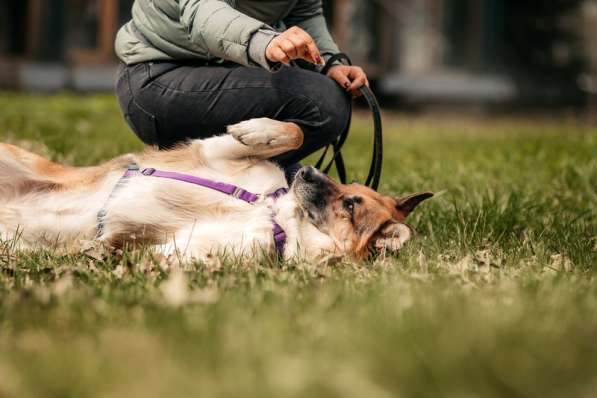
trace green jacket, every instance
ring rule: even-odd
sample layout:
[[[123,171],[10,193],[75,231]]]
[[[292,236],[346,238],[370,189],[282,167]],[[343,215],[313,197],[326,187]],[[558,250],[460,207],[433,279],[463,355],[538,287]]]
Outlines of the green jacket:
[[[115,48],[117,56],[128,65],[146,61],[181,59],[229,60],[245,66],[260,65],[267,69],[271,66],[265,58],[265,49],[270,40],[279,32],[291,26],[299,26],[310,34],[316,42],[322,54],[339,52],[338,48],[328,32],[322,9],[322,0],[135,0],[132,9],[132,19],[119,30],[116,39]]]

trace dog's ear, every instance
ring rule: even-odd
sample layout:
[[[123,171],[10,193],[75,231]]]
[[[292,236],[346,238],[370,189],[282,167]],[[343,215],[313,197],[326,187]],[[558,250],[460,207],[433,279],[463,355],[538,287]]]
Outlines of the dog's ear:
[[[433,192],[420,192],[403,197],[395,198],[396,202],[396,210],[403,215],[404,219],[423,201],[434,196]]]
[[[386,251],[393,252],[397,251],[412,237],[413,233],[412,229],[408,225],[395,221],[391,221],[383,226],[373,239],[371,246],[379,251]]]

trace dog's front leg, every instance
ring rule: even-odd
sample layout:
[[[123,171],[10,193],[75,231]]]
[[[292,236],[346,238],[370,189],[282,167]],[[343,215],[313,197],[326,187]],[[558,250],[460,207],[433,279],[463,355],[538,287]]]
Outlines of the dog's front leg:
[[[253,157],[261,159],[268,159],[289,151],[298,149],[302,146],[304,137],[301,129],[297,124],[290,122],[283,122],[267,118],[261,118],[244,121],[228,127],[228,135],[211,138],[203,141],[204,148],[206,146],[205,154],[213,158],[234,160]]]

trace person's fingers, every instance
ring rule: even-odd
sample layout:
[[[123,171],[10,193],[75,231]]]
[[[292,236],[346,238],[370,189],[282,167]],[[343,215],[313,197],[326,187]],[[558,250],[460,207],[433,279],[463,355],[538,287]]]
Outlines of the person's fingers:
[[[363,70],[359,67],[355,66],[350,66],[347,72],[352,81],[360,77],[365,75]]]
[[[332,78],[346,90],[348,91],[349,90],[351,86],[351,82],[348,77],[346,71],[343,71],[344,67],[340,66],[338,66],[331,69],[328,75]]]
[[[297,58],[301,58],[309,62],[317,64],[321,64],[321,58],[317,47],[311,37],[307,35],[294,34],[288,37],[288,38],[293,44],[297,50]]]
[[[267,59],[272,62],[281,62],[281,57],[282,59],[285,54],[279,47],[278,42],[280,37],[276,37],[270,42],[266,48],[266,54],[265,54]]]
[[[323,60],[322,60],[320,52],[313,39],[309,38],[309,39],[306,44],[307,52],[309,53],[312,60],[315,64],[320,65],[324,64]]]
[[[317,64],[322,64],[321,56],[318,48],[313,39],[307,32],[300,28],[296,27],[292,27],[273,39],[268,46],[266,50],[266,56],[269,60],[274,62],[278,61],[287,63],[292,60],[299,58],[305,59],[306,61]],[[286,54],[286,57],[282,57],[275,47]]]
[[[299,53],[297,48],[293,42],[289,39],[285,38],[280,41],[279,46],[285,53],[290,60],[293,60],[300,57],[298,54]]]
[[[363,70],[359,67],[351,67],[349,71],[348,70],[349,77],[352,82],[351,86],[350,87],[350,91],[354,92],[359,88],[362,86],[367,84],[367,79],[365,74]]]
[[[353,98],[357,98],[363,96],[363,94],[360,89],[361,87],[362,89],[363,85],[369,87],[369,83],[366,78],[365,81],[365,83],[352,91]]]
[[[350,88],[351,91],[354,91],[365,85],[366,81],[366,79],[364,75],[358,77],[353,80],[351,85]]]
[[[288,30],[288,38],[293,41],[296,47],[302,50],[298,52],[302,58],[309,62],[320,64],[321,62],[321,57],[320,52],[312,37],[305,31],[299,28]]]
[[[274,45],[271,49],[271,54],[270,61],[275,62],[281,62],[287,65],[290,63],[290,60],[286,54],[278,45]]]
[[[299,36],[295,35],[290,35],[292,36],[288,36],[288,41],[290,41],[294,47],[296,52],[295,57],[296,58],[301,58],[307,61],[312,62],[309,54],[305,52],[305,48],[306,48],[303,40]]]
[[[311,36],[306,33],[305,32],[306,37],[304,39],[304,46],[305,46],[310,58],[310,61],[316,64],[322,64],[322,60],[320,52],[317,46]]]
[[[348,92],[352,94],[353,98],[361,96],[362,94],[359,89],[364,85],[368,86],[369,83],[365,73],[362,68],[354,66],[335,65],[328,72],[328,76],[334,80],[344,88]]]

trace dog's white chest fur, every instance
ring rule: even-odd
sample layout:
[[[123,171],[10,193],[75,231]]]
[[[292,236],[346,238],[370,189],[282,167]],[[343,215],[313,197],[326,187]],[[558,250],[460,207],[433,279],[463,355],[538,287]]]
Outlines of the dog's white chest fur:
[[[106,217],[105,240],[110,240],[123,233],[141,234],[146,242],[156,245],[157,249],[169,255],[174,254],[189,258],[205,258],[212,254],[224,254],[239,256],[256,253],[260,251],[270,251],[273,244],[272,223],[275,204],[272,199],[261,200],[253,204],[248,203],[205,187],[177,181],[138,175],[133,177],[109,204]],[[283,172],[271,163],[258,165],[225,175],[212,169],[204,168],[193,173],[214,181],[230,183],[261,194],[275,190],[286,185]]]

